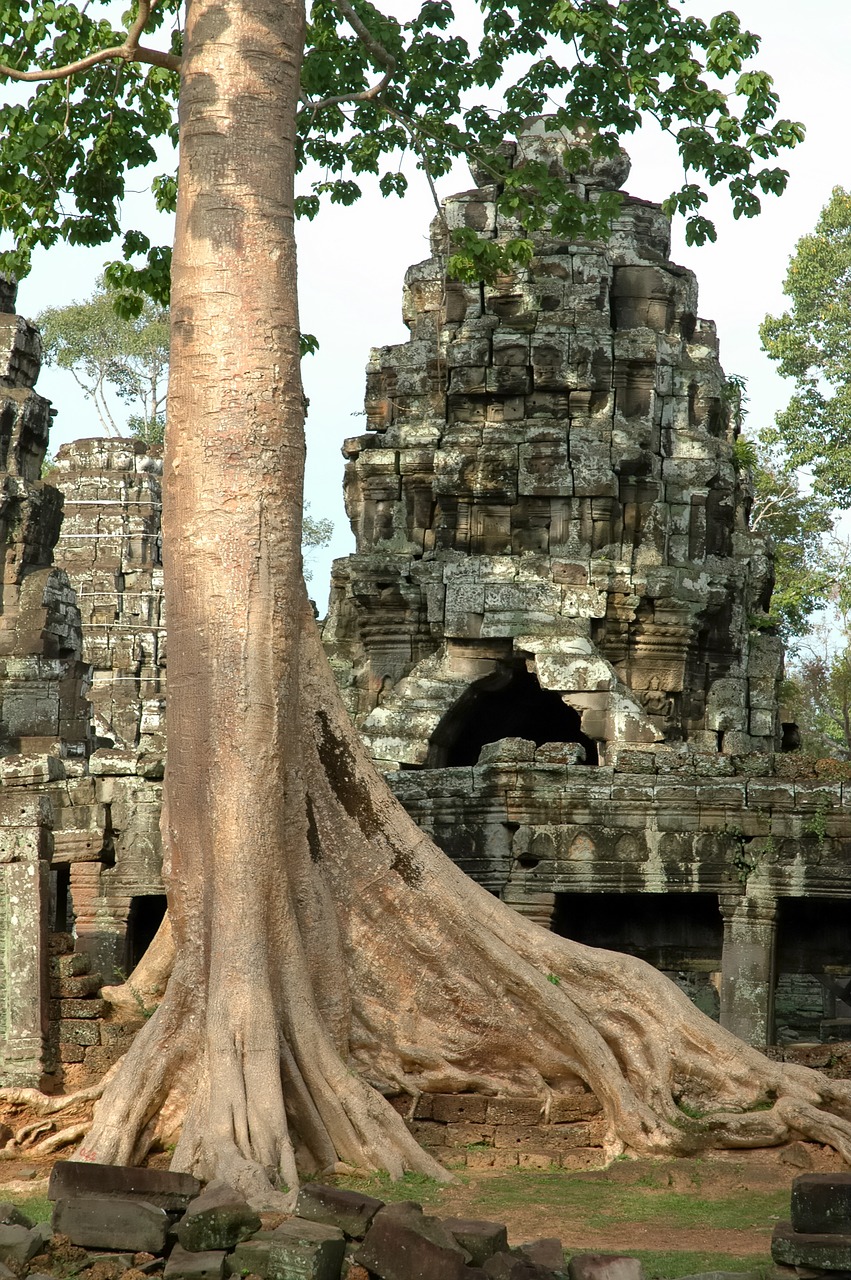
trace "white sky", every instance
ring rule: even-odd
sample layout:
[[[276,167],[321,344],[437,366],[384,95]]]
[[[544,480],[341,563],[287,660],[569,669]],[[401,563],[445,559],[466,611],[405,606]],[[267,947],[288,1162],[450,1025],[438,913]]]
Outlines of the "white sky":
[[[851,58],[851,2],[841,0],[731,0],[743,23],[764,38],[757,64],[774,76],[783,116],[805,122],[807,141],[780,161],[790,172],[789,186],[783,198],[767,197],[759,219],[734,222],[725,193],[714,193],[708,210],[718,226],[718,243],[698,249],[685,247],[681,223],[675,223],[673,259],[695,270],[700,286],[700,314],[717,322],[724,368],[749,378],[753,427],[770,420],[789,394],[760,348],[758,327],[766,313],[783,310],[782,281],[797,238],[811,230],[834,185],[851,186],[846,82]],[[353,546],[342,504],[342,439],[361,432],[364,370],[370,346],[406,340],[400,314],[402,279],[407,266],[428,256],[427,230],[434,209],[424,180],[415,174],[406,199],[382,199],[376,189],[350,210],[328,205],[314,222],[299,225],[299,269],[302,329],[318,336],[321,350],[304,361],[305,388],[309,397],[307,498],[314,516],[328,516],[336,526],[331,550],[317,557],[312,588],[323,611],[331,556],[347,554]],[[58,247],[37,257],[32,274],[20,285],[18,310],[31,317],[44,307],[86,297],[110,251]],[[625,142],[634,162],[627,189],[633,195],[661,201],[681,180],[672,141],[649,128]],[[68,375],[45,368],[37,387],[58,409],[52,447],[75,437],[98,434],[96,418]],[[152,231],[150,202],[141,195],[127,206],[127,223]],[[439,185],[443,196],[472,185],[464,167]],[[685,0],[685,7],[706,16],[724,8],[724,0]]]

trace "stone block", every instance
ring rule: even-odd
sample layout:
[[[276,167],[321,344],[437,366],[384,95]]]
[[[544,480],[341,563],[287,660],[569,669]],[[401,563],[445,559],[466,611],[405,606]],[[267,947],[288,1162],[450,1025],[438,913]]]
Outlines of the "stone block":
[[[506,1150],[487,1149],[483,1150],[468,1151],[466,1158],[466,1165],[471,1168],[486,1168],[503,1169],[517,1166],[519,1161],[518,1153],[514,1150]]]
[[[851,1271],[851,1234],[833,1234],[796,1232],[790,1222],[778,1222],[772,1234],[771,1255],[774,1262],[792,1266],[814,1268],[827,1271]]]
[[[83,999],[60,999],[59,1004],[59,1015],[63,1020],[96,1019],[103,1017],[110,1007],[105,1000],[97,998],[87,998]]]
[[[0,1202],[0,1225],[14,1225],[30,1229],[35,1225],[16,1205],[11,1202]]]
[[[177,1225],[176,1232],[180,1245],[189,1252],[204,1252],[231,1248],[260,1230],[262,1224],[258,1213],[251,1208],[240,1193],[222,1180],[211,1183],[188,1205],[184,1216]]]
[[[818,1234],[831,1234],[851,1228],[851,1173],[808,1173],[795,1178],[792,1185],[791,1200],[791,1223],[795,1232]]]
[[[59,1025],[59,1043],[83,1047],[94,1046],[100,1043],[99,1027],[96,1020],[73,1020],[63,1019]]]
[[[354,1255],[355,1261],[383,1280],[467,1280],[470,1274],[464,1267],[470,1256],[438,1222],[411,1208],[405,1211],[398,1206],[388,1206],[377,1214],[363,1243]]]
[[[570,1261],[568,1269],[569,1280],[644,1280],[643,1268],[638,1258],[613,1254],[588,1253],[575,1255]]]
[[[479,1267],[494,1254],[508,1249],[507,1230],[504,1224],[483,1220],[456,1218],[442,1219],[443,1226],[470,1256],[472,1265]]]
[[[549,1119],[551,1123],[569,1123],[589,1118],[600,1113],[602,1109],[598,1100],[594,1094],[589,1092],[577,1092],[573,1093],[554,1094],[550,1102]]]
[[[225,1251],[190,1252],[178,1244],[173,1247],[165,1266],[164,1280],[223,1280],[226,1255]]]
[[[345,1252],[345,1239],[341,1231],[326,1225],[293,1218],[274,1230],[238,1244],[227,1260],[228,1274],[238,1276],[252,1273],[266,1280],[338,1280]]]
[[[479,765],[508,762],[534,762],[536,748],[534,741],[520,738],[505,737],[497,741],[485,744],[480,751],[478,761]]]
[[[299,1218],[338,1228],[350,1239],[362,1239],[375,1215],[383,1206],[383,1201],[358,1192],[314,1183],[305,1183],[299,1191],[295,1211]]]
[[[444,1095],[432,1095],[432,1118],[445,1123],[466,1122],[479,1123],[485,1120],[488,1112],[489,1100],[486,1096],[475,1094],[464,1094]]]
[[[541,1266],[512,1252],[499,1252],[487,1259],[482,1268],[482,1272],[491,1280],[554,1280],[554,1274],[550,1269]]]
[[[561,1272],[565,1270],[564,1250],[560,1239],[556,1238],[539,1238],[516,1246],[513,1251],[519,1256],[539,1266],[545,1267],[554,1272]]]
[[[538,1125],[542,1119],[543,1105],[542,1100],[535,1098],[489,1098],[487,1102],[487,1119],[489,1123],[501,1125]]]
[[[50,1230],[46,1223],[33,1227],[16,1224],[0,1225],[0,1262],[10,1266],[14,1270],[25,1267],[26,1263],[42,1251],[44,1244],[50,1235]]]
[[[125,1196],[83,1194],[56,1199],[53,1214],[53,1228],[59,1234],[67,1236],[73,1244],[84,1248],[126,1250],[160,1255],[165,1251],[167,1235],[170,1222],[165,1210],[142,1199],[130,1199]]]
[[[149,1203],[169,1211],[185,1210],[189,1203],[201,1193],[202,1185],[193,1175],[156,1169],[60,1160],[54,1163],[48,1186],[48,1198],[52,1200],[82,1195],[93,1196],[116,1195],[121,1196],[138,1195]]]

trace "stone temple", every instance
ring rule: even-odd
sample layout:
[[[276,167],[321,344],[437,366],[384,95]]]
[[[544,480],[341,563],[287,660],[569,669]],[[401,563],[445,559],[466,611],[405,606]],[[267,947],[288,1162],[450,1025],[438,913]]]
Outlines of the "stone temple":
[[[783,648],[769,626],[772,550],[749,532],[750,479],[739,467],[714,326],[698,318],[696,278],[669,260],[669,221],[657,205],[625,195],[608,240],[567,242],[540,232],[529,269],[475,288],[445,278],[450,229],[469,226],[489,237],[515,236],[522,229],[495,211],[496,188],[484,182],[448,200],[432,227],[432,257],[408,270],[402,306],[410,341],[374,352],[367,375],[367,433],[345,442],[345,494],[357,550],[335,564],[324,638],[343,696],[374,759],[404,806],[462,868],[515,908],[570,938],[640,955],[670,974],[701,1007],[747,1040],[822,1066],[851,1032],[851,949],[846,920],[851,888],[851,785],[841,764],[804,758],[778,712]],[[32,389],[38,368],[38,334],[14,315],[9,291],[0,324],[9,363],[0,373],[0,475],[6,552],[0,635],[0,924],[8,940],[0,977],[0,1080],[78,1079],[102,1069],[122,1047],[97,990],[138,959],[164,912],[157,821],[163,772],[166,647],[159,546],[160,458],[136,442],[89,440],[61,448],[47,484],[38,481],[51,411]],[[565,171],[563,139],[536,123],[504,152],[513,165],[542,157],[587,201],[627,180],[626,155]]]

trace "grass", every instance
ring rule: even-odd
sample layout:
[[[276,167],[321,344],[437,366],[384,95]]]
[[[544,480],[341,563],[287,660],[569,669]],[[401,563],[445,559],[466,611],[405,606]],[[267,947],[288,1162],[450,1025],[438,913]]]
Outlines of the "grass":
[[[555,1216],[569,1215],[573,1221],[580,1220],[596,1231],[629,1223],[655,1224],[680,1229],[729,1230],[769,1230],[777,1219],[788,1215],[789,1190],[751,1191],[733,1196],[711,1197],[699,1195],[699,1170],[694,1171],[695,1190],[687,1192],[670,1190],[664,1168],[644,1175],[631,1185],[601,1177],[588,1180],[572,1177],[561,1170],[507,1170],[494,1177],[475,1179],[460,1171],[458,1175],[461,1185],[475,1186],[477,1210],[482,1216],[499,1218],[500,1214],[533,1203],[542,1208],[552,1208]],[[395,1184],[385,1175],[356,1179],[340,1179],[342,1184],[389,1201],[412,1199],[436,1210],[457,1191],[422,1175],[407,1174]]]
[[[0,1200],[13,1204],[35,1223],[50,1220],[52,1215],[53,1205],[45,1196],[39,1196],[20,1194],[14,1195],[6,1191],[0,1193]]]
[[[770,1255],[742,1257],[712,1252],[690,1252],[686,1251],[658,1252],[634,1250],[629,1253],[641,1260],[646,1280],[675,1280],[679,1277],[714,1271],[737,1272],[747,1273],[764,1277],[772,1264]]]

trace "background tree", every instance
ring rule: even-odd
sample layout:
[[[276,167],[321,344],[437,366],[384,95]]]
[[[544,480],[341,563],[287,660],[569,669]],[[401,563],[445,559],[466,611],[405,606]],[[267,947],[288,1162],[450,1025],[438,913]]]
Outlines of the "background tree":
[[[121,298],[100,279],[90,299],[44,310],[35,318],[42,335],[45,362],[69,371],[90,401],[94,404],[102,429],[110,436],[130,434],[154,444],[162,444],[164,437],[169,351],[169,310],[145,298],[138,312],[131,316],[117,304]],[[125,425],[117,420],[117,411],[108,394],[108,389],[131,410]]]
[[[816,491],[828,498],[833,506],[845,509],[851,506],[851,347],[848,336],[851,331],[851,194],[837,186],[819,217],[814,232],[800,239],[791,258],[783,289],[792,306],[779,317],[767,316],[760,331],[765,352],[777,363],[780,374],[793,380],[796,388],[786,409],[779,413],[768,440],[781,445],[792,468],[807,467],[812,474]]]
[[[171,280],[172,337],[165,475],[164,546],[169,638],[168,768],[164,824],[173,966],[164,998],[104,1090],[80,1156],[95,1160],[138,1161],[156,1136],[180,1130],[173,1165],[234,1181],[256,1200],[273,1200],[270,1178],[296,1183],[299,1168],[332,1168],[336,1162],[446,1174],[416,1143],[382,1093],[391,1089],[544,1092],[583,1078],[604,1106],[609,1149],[686,1151],[711,1144],[760,1145],[807,1134],[851,1156],[851,1089],[841,1082],[766,1059],[703,1017],[667,979],[638,960],[586,948],[540,930],[466,878],[412,823],[374,771],[340,702],[305,596],[300,560],[304,439],[293,227],[295,166],[301,157],[319,158],[331,177],[306,198],[354,199],[357,172],[380,172],[384,190],[402,185],[386,153],[411,146],[432,175],[463,151],[501,180],[503,205],[528,229],[552,218],[559,236],[603,231],[616,202],[580,200],[540,164],[509,172],[498,147],[528,114],[553,109],[555,127],[599,123],[590,151],[608,155],[649,109],[675,134],[685,163],[708,183],[728,181],[737,213],[756,213],[760,191],[782,190],[786,176],[772,161],[803,132],[778,119],[770,78],[744,65],[759,45],[730,12],[703,23],[669,0],[485,3],[481,44],[471,52],[444,0],[430,0],[404,25],[363,0],[317,0],[307,27],[297,0],[191,0],[166,52],[149,44],[177,5],[140,0],[126,32],[114,32],[96,7],[0,1],[5,76],[39,83],[28,104],[0,111],[0,210],[18,242],[8,262],[25,268],[32,246],[64,236],[88,244],[113,235],[127,168],[154,160],[153,135],[171,132],[179,66],[180,174]],[[522,232],[504,245],[462,234],[451,266],[479,277],[534,250]],[[165,299],[168,259],[137,232],[125,234],[124,253],[145,258],[115,273]],[[671,200],[695,238],[712,234],[699,182],[686,182]],[[492,108],[485,91],[504,77],[505,110]],[[175,194],[170,177],[156,187],[165,205]]]
[[[777,629],[786,642],[787,652],[812,631],[815,614],[829,606],[846,577],[846,557],[835,536],[834,505],[828,496],[814,492],[788,460],[770,428],[758,430],[755,435],[745,434],[749,401],[746,380],[736,374],[727,377],[726,396],[737,434],[734,447],[734,460],[746,484],[750,486],[749,528],[759,537],[769,537],[774,556],[775,581],[766,625]]]

